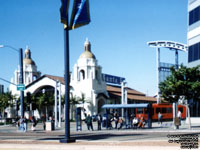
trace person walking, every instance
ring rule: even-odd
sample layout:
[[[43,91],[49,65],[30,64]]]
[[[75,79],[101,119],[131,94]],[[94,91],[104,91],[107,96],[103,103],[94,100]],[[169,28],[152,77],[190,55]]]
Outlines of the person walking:
[[[101,130],[102,118],[101,114],[98,114],[97,119],[98,126],[98,130]]]
[[[31,119],[32,123],[32,131],[35,131],[35,128],[37,124],[37,122],[34,116],[32,116],[32,121]]]
[[[44,130],[46,130],[46,116],[44,114],[42,117],[43,129]]]
[[[86,118],[86,122],[88,130],[90,130],[91,127],[92,131],[93,131],[92,117],[91,117],[89,113],[88,116]]]
[[[28,120],[25,116],[24,118],[24,132],[27,132],[28,128]]]
[[[158,116],[158,124],[162,124],[162,115],[159,111]]]
[[[24,131],[24,118],[21,116],[19,121],[20,125],[20,130],[23,131]]]
[[[179,109],[177,116],[179,119],[180,124],[181,126],[181,122],[182,114],[180,110]]]

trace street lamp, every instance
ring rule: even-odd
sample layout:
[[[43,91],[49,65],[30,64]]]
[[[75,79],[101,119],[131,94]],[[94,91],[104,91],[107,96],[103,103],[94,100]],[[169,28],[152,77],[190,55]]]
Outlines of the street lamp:
[[[1,48],[7,47],[13,50],[18,52],[19,54],[19,59],[20,69],[19,84],[22,85],[23,85],[23,54],[22,50],[23,52],[22,48],[18,49],[15,48],[11,46],[7,45],[0,45],[0,49]],[[23,108],[24,100],[24,91],[22,90],[20,90],[20,96],[21,110],[21,115],[23,119],[24,117],[24,112]]]

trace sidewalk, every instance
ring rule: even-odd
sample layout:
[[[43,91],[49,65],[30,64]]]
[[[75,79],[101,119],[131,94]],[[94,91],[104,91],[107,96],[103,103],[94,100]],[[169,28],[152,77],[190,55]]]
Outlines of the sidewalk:
[[[174,129],[173,122],[165,122],[160,126],[157,122],[153,123],[151,129],[126,129],[118,130],[114,129],[108,130],[104,128],[100,131],[97,131],[97,123],[95,122],[93,123],[94,131],[88,131],[86,126],[83,122],[82,131],[76,131],[76,125],[73,121],[70,125],[70,133],[71,137],[76,139],[75,143],[66,144],[60,143],[60,139],[65,138],[64,133],[65,135],[64,122],[61,129],[57,127],[55,131],[43,131],[42,124],[39,123],[36,127],[36,132],[30,131],[30,123],[29,125],[28,132],[25,133],[17,130],[17,128],[12,126],[0,126],[0,150],[4,149],[5,150],[19,149],[20,150],[44,149],[53,150],[59,149],[74,150],[79,149],[84,150],[88,150],[93,149],[98,150],[102,149],[109,150],[114,150],[144,149],[150,150],[151,149],[157,150],[164,149],[180,149],[180,144],[176,143],[169,143],[168,140],[169,140],[168,135],[191,134],[196,134],[200,135],[200,124],[193,124],[191,130],[188,129],[188,125],[183,122],[179,129]]]

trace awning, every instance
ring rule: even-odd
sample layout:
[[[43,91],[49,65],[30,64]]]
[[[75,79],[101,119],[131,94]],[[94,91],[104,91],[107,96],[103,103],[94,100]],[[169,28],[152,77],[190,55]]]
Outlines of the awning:
[[[101,107],[104,109],[109,109],[110,108],[114,109],[125,108],[147,108],[149,104],[106,104]]]

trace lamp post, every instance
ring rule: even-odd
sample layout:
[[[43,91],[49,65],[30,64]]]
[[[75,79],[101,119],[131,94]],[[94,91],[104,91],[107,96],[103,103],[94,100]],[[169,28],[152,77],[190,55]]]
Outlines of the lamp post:
[[[22,50],[23,52],[22,48],[18,49],[15,48],[11,46],[7,45],[0,45],[0,49],[1,48],[7,47],[13,50],[18,52],[19,54],[19,58],[20,72],[19,80],[19,84],[23,85],[23,54]],[[20,107],[21,113],[21,117],[25,118],[24,117],[24,112],[23,108],[24,100],[24,91],[22,90],[20,90],[20,99],[21,109]]]

